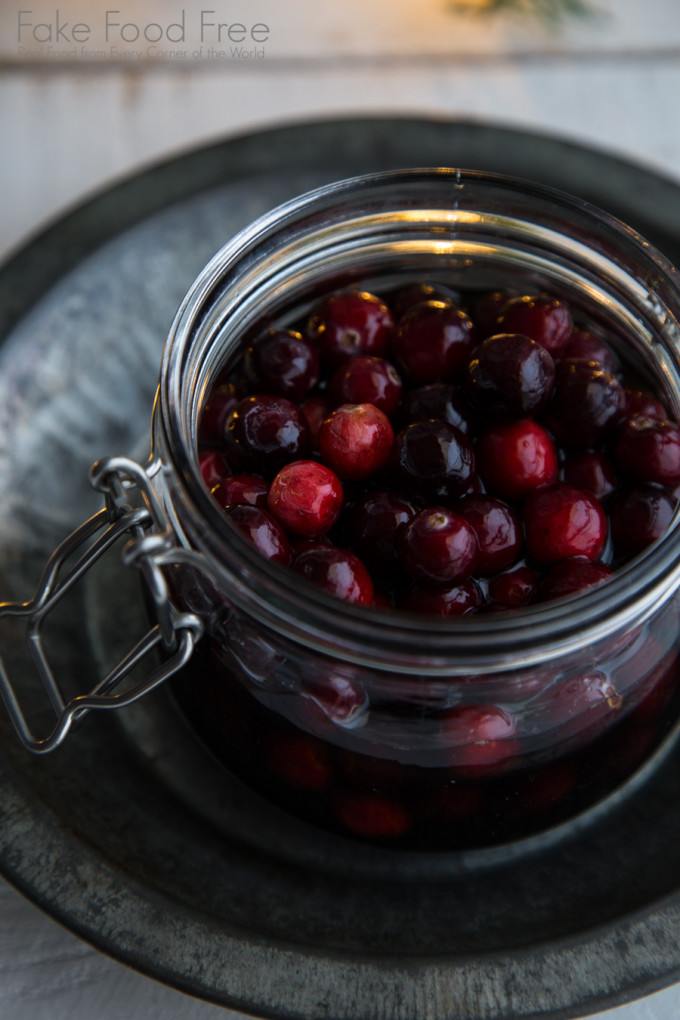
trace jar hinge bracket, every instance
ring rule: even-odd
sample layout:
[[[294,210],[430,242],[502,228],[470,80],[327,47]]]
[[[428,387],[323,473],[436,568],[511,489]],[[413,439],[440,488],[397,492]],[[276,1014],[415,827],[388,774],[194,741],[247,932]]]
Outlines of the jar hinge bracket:
[[[74,721],[93,710],[118,708],[131,704],[176,673],[189,659],[203,632],[203,623],[197,615],[179,611],[172,602],[163,568],[173,562],[173,545],[179,554],[164,511],[142,466],[130,458],[112,457],[95,463],[90,473],[91,485],[105,496],[105,507],[69,535],[50,556],[33,597],[25,603],[9,602],[0,604],[0,617],[25,617],[28,650],[40,682],[56,718],[53,728],[45,738],[36,736],[29,725],[4,661],[0,657],[0,694],[19,738],[29,751],[40,754],[52,751],[62,743]],[[65,699],[52,669],[43,643],[42,626],[46,617],[74,585],[117,540],[127,534],[129,538],[122,550],[122,563],[139,568],[144,578],[155,610],[157,622],[103,679],[86,694]],[[133,669],[156,647],[163,647],[163,660],[141,679],[122,685]]]

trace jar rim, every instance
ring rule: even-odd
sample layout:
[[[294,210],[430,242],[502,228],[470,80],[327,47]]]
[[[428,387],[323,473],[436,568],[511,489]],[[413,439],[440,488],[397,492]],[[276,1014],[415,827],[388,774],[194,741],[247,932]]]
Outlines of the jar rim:
[[[400,610],[358,607],[333,598],[286,569],[264,559],[224,517],[202,480],[198,466],[195,425],[187,411],[189,398],[195,397],[197,379],[186,380],[186,355],[206,327],[206,315],[247,252],[273,250],[277,237],[290,226],[316,217],[322,226],[324,214],[351,199],[358,201],[416,186],[454,189],[453,198],[467,188],[492,188],[554,208],[557,219],[591,221],[607,241],[632,248],[663,291],[677,295],[677,304],[671,311],[665,303],[661,313],[670,319],[680,338],[680,274],[665,257],[632,228],[585,201],[550,187],[499,174],[443,167],[381,172],[337,181],[294,198],[262,216],[232,238],[206,265],[187,293],[171,326],[163,353],[158,401],[154,413],[154,429],[161,460],[169,462],[165,481],[172,489],[172,499],[181,502],[182,529],[189,544],[216,563],[228,582],[229,599],[246,611],[257,613],[276,630],[320,651],[379,669],[389,660],[403,668],[433,674],[501,671],[512,656],[513,666],[536,664],[601,639],[614,628],[631,626],[652,613],[680,585],[680,547],[677,540],[678,511],[664,536],[601,585],[569,597],[496,614],[471,614],[448,620]]]

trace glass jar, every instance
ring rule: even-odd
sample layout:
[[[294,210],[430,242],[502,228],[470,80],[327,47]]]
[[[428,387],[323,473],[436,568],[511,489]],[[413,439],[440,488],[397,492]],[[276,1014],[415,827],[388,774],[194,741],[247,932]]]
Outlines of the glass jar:
[[[174,619],[197,618],[204,632],[190,662],[173,679],[174,696],[200,737],[220,759],[259,791],[307,820],[351,837],[423,850],[486,846],[545,830],[599,801],[638,770],[670,731],[680,673],[678,659],[680,552],[675,518],[664,537],[618,571],[607,583],[582,594],[509,612],[444,620],[393,610],[355,607],[324,594],[291,571],[265,560],[229,522],[201,478],[197,442],[198,419],[211,388],[241,357],[249,337],[265,323],[287,327],[301,319],[321,294],[356,284],[377,294],[412,281],[444,282],[462,290],[546,291],[565,297],[580,320],[606,332],[630,373],[659,394],[676,419],[680,413],[680,274],[637,233],[583,202],[532,184],[476,172],[430,169],[376,175],[334,184],[282,206],[230,241],[203,270],[178,311],[165,347],[153,424],[153,454],[146,471],[152,500],[165,524],[164,551],[157,559],[170,590]]]

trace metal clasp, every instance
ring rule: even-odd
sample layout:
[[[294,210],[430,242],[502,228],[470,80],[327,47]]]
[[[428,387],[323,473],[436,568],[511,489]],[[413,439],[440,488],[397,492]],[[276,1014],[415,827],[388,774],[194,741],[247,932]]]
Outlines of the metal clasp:
[[[179,611],[172,602],[163,568],[173,562],[174,536],[162,506],[143,467],[130,458],[113,457],[94,463],[90,473],[91,485],[105,495],[105,507],[73,532],[57,548],[49,559],[33,597],[25,603],[9,602],[0,604],[0,617],[25,617],[27,622],[27,642],[30,655],[56,718],[54,728],[44,738],[34,735],[28,725],[15,688],[0,656],[0,694],[18,735],[25,747],[33,753],[42,754],[53,750],[61,744],[74,721],[92,710],[117,708],[131,704],[176,673],[189,659],[203,632],[203,623],[197,615]],[[73,586],[116,541],[127,533],[129,538],[122,551],[123,564],[137,566],[145,579],[158,621],[118,664],[86,694],[65,701],[46,654],[41,629],[46,616]],[[158,645],[164,649],[164,659],[143,679],[124,686],[123,682],[135,667]],[[77,560],[66,570],[65,563],[80,552]],[[177,563],[184,558],[177,548]]]

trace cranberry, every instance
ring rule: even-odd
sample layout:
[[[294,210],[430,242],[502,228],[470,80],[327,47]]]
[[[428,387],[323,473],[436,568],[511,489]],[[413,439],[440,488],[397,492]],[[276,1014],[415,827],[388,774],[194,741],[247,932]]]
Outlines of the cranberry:
[[[523,810],[531,813],[549,810],[561,802],[575,789],[578,779],[578,766],[572,761],[562,760],[532,771],[521,779],[516,788],[516,796]]]
[[[367,292],[351,290],[334,294],[324,299],[307,324],[307,337],[316,343],[324,360],[331,366],[338,366],[345,358],[361,355],[373,355],[382,356],[386,351],[394,331],[394,321],[388,307],[376,296]]]
[[[473,572],[478,549],[478,545],[474,529],[465,518],[444,507],[425,508],[412,518],[399,532],[397,539],[399,554],[404,568],[409,576],[425,585],[446,586],[466,579]]]
[[[495,333],[519,333],[529,337],[542,346],[556,359],[561,357],[571,336],[573,323],[569,307],[560,300],[544,295],[513,297],[504,305],[496,321]]]
[[[225,457],[221,452],[214,450],[205,450],[199,453],[199,466],[202,477],[205,483],[211,490],[224,481],[231,473],[231,469],[229,464]]]
[[[323,420],[327,417],[331,410],[330,402],[325,395],[320,394],[308,397],[301,405],[302,410],[308,423],[310,431],[310,440],[311,448],[318,452],[319,448],[319,433]]]
[[[400,414],[401,420],[406,424],[432,419],[440,419],[456,427],[466,434],[471,431],[473,416],[467,396],[460,387],[451,384],[433,383],[410,391],[404,399]]]
[[[476,342],[476,335],[472,322],[463,310],[452,304],[439,301],[429,301],[416,306],[401,319],[392,346],[392,353],[400,369],[416,384],[453,380],[461,378]]]
[[[558,473],[557,451],[549,433],[534,421],[528,420],[496,426],[480,438],[477,445],[477,460],[479,473],[487,488],[499,496],[508,499],[521,499],[538,487],[555,481]]]
[[[583,449],[594,446],[606,438],[607,434],[621,417],[624,400],[622,387],[614,375],[584,361],[565,361],[557,367],[555,392],[545,411],[545,422],[559,443],[568,449]]]
[[[284,460],[304,457],[308,453],[310,444],[310,433],[307,421],[299,407],[285,398],[266,394],[257,394],[245,398],[236,405],[226,422],[225,437],[230,448],[249,462],[266,467],[281,465]]]
[[[335,404],[358,404],[369,403],[374,405],[389,417],[393,415],[400,401],[402,392],[402,381],[394,366],[388,361],[382,358],[367,356],[360,356],[348,360],[336,370],[329,384],[329,394]]]
[[[516,730],[516,721],[510,713],[499,707],[491,705],[472,704],[453,707],[442,714],[442,741],[450,748],[451,762],[458,768],[463,768],[470,774],[490,774],[504,764],[517,753],[517,743],[513,740]]]
[[[269,393],[285,397],[296,403],[304,399],[319,379],[319,355],[317,349],[297,331],[272,329],[256,339],[245,355],[245,370],[249,380],[255,387]]]
[[[344,404],[334,410],[322,423],[319,434],[319,443],[322,460],[336,472],[341,479],[360,480],[368,478],[380,470],[386,462],[391,450],[394,436],[390,421],[384,413],[372,404]]]
[[[415,486],[422,494],[423,488],[427,493],[457,495],[464,493],[475,477],[475,457],[471,443],[459,429],[441,420],[433,419],[411,424],[400,432],[395,439],[391,460],[402,482]]]
[[[441,284],[416,283],[399,289],[392,297],[391,304],[397,317],[400,318],[414,307],[425,302],[434,300],[445,303],[459,304],[460,298],[460,292]]]
[[[602,551],[607,535],[607,523],[602,507],[592,494],[564,483],[556,483],[551,486],[537,490],[529,496],[524,507],[523,516],[528,554],[539,563],[549,565],[573,556],[584,556],[589,559],[597,559]]]
[[[241,398],[235,386],[231,384],[226,383],[215,387],[211,392],[207,402],[203,408],[199,423],[198,432],[199,443],[203,446],[221,446],[224,440],[224,426],[227,418]]]
[[[618,357],[609,345],[599,337],[589,332],[575,328],[572,332],[562,356],[570,360],[583,360],[596,363],[598,367],[616,376],[620,369],[620,365]]]
[[[680,428],[672,422],[640,417],[634,417],[623,422],[618,431],[614,448],[614,456],[619,469],[635,481],[642,483],[657,483],[664,486],[672,487],[680,483]]]
[[[492,579],[489,583],[489,595],[493,600],[511,607],[517,607],[528,604],[533,597],[538,579],[537,573],[529,567],[524,565],[505,572]]]
[[[407,590],[398,597],[397,603],[399,608],[409,611],[447,618],[462,615],[479,608],[483,603],[484,599],[479,586],[471,577],[468,580],[446,589],[428,589],[415,587]]]
[[[468,495],[462,499],[456,508],[473,527],[478,540],[478,552],[476,562],[476,572],[484,577],[502,570],[514,563],[518,556],[522,545],[522,536],[520,523],[514,511],[504,502],[494,497],[483,495]]]
[[[395,542],[398,530],[412,518],[417,511],[415,504],[398,493],[388,490],[373,490],[350,506],[346,515],[346,530],[348,542],[377,577],[391,579],[397,576],[399,565]]]
[[[322,711],[324,716],[335,724],[349,729],[356,724],[368,705],[367,697],[355,679],[339,674],[339,668],[334,670],[321,669],[318,675],[312,677],[306,676],[301,681],[301,687],[307,697]]]
[[[667,531],[673,517],[675,506],[674,500],[662,490],[649,486],[641,486],[622,490],[611,498],[609,511],[612,540],[616,551],[623,554],[632,555],[642,551],[659,538]]]
[[[473,302],[471,316],[476,328],[478,337],[482,340],[496,332],[496,322],[504,306],[509,302],[511,295],[504,291],[493,291],[479,297]]]
[[[538,586],[538,600],[543,601],[565,597],[595,586],[612,576],[613,572],[611,568],[602,563],[579,557],[572,557],[556,563],[543,575]]]
[[[411,827],[411,818],[407,809],[399,799],[378,794],[357,792],[340,794],[335,798],[335,810],[340,821],[349,829],[360,836],[378,838],[394,838],[406,834]]]
[[[343,500],[343,489],[340,481],[330,469],[314,461],[303,460],[292,462],[284,466],[273,479],[268,495],[268,508],[292,534],[304,537],[315,537],[323,534],[331,528],[339,516]]]
[[[269,735],[265,749],[267,763],[277,778],[295,787],[309,791],[318,792],[328,789],[333,784],[333,766],[328,745],[313,737],[280,733]]]
[[[565,459],[563,471],[564,481],[579,488],[585,489],[590,492],[600,501],[612,493],[618,487],[618,480],[613,464],[603,453],[597,452],[572,453]]]
[[[624,388],[624,396],[623,415],[628,419],[639,415],[645,418],[664,420],[670,419],[668,413],[659,400],[646,390],[638,389]]]
[[[522,335],[505,333],[491,336],[476,347],[467,369],[467,388],[475,406],[495,416],[522,418],[537,412],[543,408],[552,395],[555,378],[555,367],[553,359],[547,350],[534,341]]]
[[[267,501],[268,485],[261,477],[253,475],[232,475],[214,488],[213,495],[218,502],[225,508],[232,504],[245,504],[263,508],[267,508]]]
[[[289,565],[292,561],[292,548],[284,530],[279,522],[266,511],[258,507],[240,504],[226,508],[226,512],[230,519],[263,556],[271,561],[285,565]]]
[[[373,601],[373,584],[369,573],[359,558],[349,551],[336,547],[318,545],[298,553],[293,562],[293,569],[307,580],[321,588],[327,593],[345,601],[362,605],[370,605]]]
[[[562,726],[573,720],[578,720],[578,729],[582,729],[601,719],[619,711],[622,704],[622,700],[611,678],[602,670],[572,672],[558,681],[550,690],[550,699],[547,711],[554,726]]]

